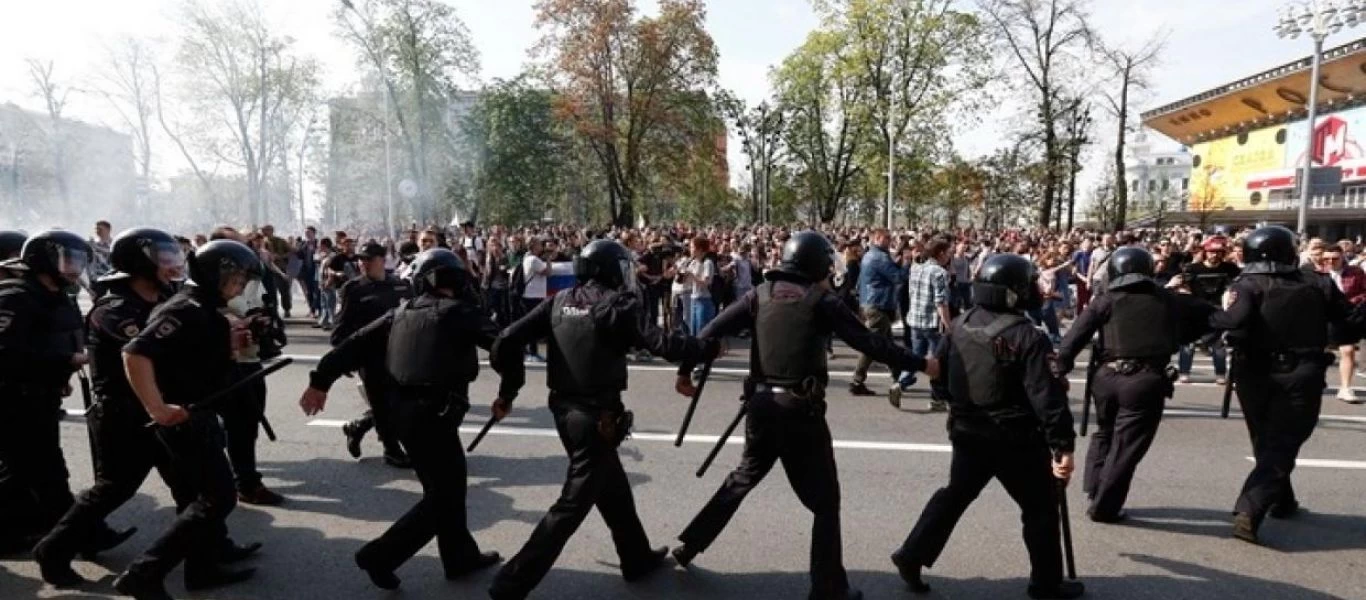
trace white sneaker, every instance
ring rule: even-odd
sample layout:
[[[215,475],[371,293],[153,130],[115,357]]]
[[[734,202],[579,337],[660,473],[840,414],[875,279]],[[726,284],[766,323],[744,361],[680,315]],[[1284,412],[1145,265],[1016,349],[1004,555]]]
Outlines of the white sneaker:
[[[1337,399],[1343,402],[1351,404],[1358,404],[1363,402],[1357,398],[1354,390],[1350,389],[1340,389],[1336,395]]]

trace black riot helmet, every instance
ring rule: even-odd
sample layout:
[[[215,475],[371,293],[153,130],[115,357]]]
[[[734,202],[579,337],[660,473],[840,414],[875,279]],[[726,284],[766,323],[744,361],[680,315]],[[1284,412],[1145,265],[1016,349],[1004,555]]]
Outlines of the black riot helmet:
[[[834,250],[826,237],[814,231],[802,231],[794,234],[784,243],[779,270],[790,275],[800,277],[812,283],[820,282],[829,276],[831,267],[834,263]]]
[[[1289,229],[1279,226],[1267,226],[1256,229],[1243,240],[1243,259],[1245,264],[1244,273],[1255,274],[1289,273],[1298,270],[1298,254],[1296,248],[1296,236]]]
[[[19,231],[6,230],[0,232],[0,261],[12,259],[19,257],[27,238],[25,234]]]
[[[618,242],[607,240],[594,240],[584,247],[574,259],[574,273],[579,283],[596,282],[609,289],[620,290],[632,290],[636,287],[635,262],[630,251]]]
[[[463,261],[453,252],[447,249],[436,247],[418,254],[414,260],[410,276],[416,294],[435,294],[437,290],[445,289],[457,293],[463,292],[470,282],[470,276]]]
[[[88,243],[76,234],[61,230],[48,230],[30,237],[23,245],[20,258],[30,271],[37,274],[44,274],[71,284],[76,284],[92,258],[92,251]]]
[[[1111,255],[1107,263],[1106,273],[1108,280],[1108,289],[1116,289],[1136,283],[1146,281],[1150,281],[1154,274],[1155,264],[1152,255],[1145,249],[1134,246],[1127,246],[1115,250]]]
[[[972,286],[973,303],[989,308],[1000,310],[1030,310],[1041,305],[1042,299],[1037,285],[1038,273],[1035,265],[1020,255],[1012,254],[995,254],[985,260],[979,270]]]
[[[204,290],[222,291],[222,287],[234,275],[244,275],[248,280],[264,278],[264,267],[257,253],[246,245],[233,240],[221,239],[208,242],[197,250],[188,261],[191,281],[195,286]]]
[[[103,277],[102,282],[131,277],[138,277],[166,284],[183,279],[186,263],[184,251],[175,237],[164,231],[153,228],[135,228],[120,233],[113,241],[110,253],[110,263],[116,273]]]

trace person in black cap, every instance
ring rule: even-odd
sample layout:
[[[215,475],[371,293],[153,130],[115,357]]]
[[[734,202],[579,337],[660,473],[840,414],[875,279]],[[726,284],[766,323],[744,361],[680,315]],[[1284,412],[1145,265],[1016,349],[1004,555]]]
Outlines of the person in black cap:
[[[501,334],[491,360],[517,365],[526,342],[543,337],[548,339],[547,385],[550,390],[549,402],[562,443],[570,457],[569,472],[560,497],[533,531],[529,540],[498,574],[488,592],[496,600],[525,598],[552,568],[556,558],[590,511],[596,507],[611,530],[623,576],[628,582],[640,579],[664,565],[668,548],[653,549],[636,512],[630,485],[616,449],[630,431],[631,415],[621,400],[628,381],[627,351],[640,347],[671,361],[708,359],[719,353],[720,343],[705,344],[681,334],[667,334],[640,317],[644,310],[637,290],[636,263],[629,250],[615,241],[597,240],[586,245],[574,262],[578,285],[542,302]],[[495,418],[501,419],[510,409],[510,403],[501,399],[492,407]]]
[[[411,283],[386,273],[385,266],[386,251],[380,244],[372,242],[365,245],[359,256],[362,274],[344,283],[339,292],[340,310],[330,339],[333,346],[338,346],[354,333],[385,314],[413,296]],[[356,459],[361,456],[361,443],[366,432],[374,428],[384,448],[383,460],[389,465],[400,468],[409,468],[411,463],[391,425],[391,410],[393,383],[385,367],[383,352],[374,352],[367,357],[359,371],[363,396],[370,407],[361,418],[346,423],[343,427],[348,452]]]
[[[938,361],[920,358],[882,335],[871,332],[830,287],[829,276],[836,256],[827,239],[817,232],[805,231],[794,234],[784,244],[780,268],[766,273],[766,281],[727,308],[700,332],[700,339],[711,342],[750,328],[754,331],[750,362],[751,375],[744,381],[748,408],[743,456],[738,466],[678,538],[683,544],[674,550],[674,558],[685,567],[715,541],[747,495],[781,459],[792,489],[813,515],[810,570],[812,600],[861,599],[861,592],[850,587],[842,559],[839,485],[829,427],[825,419],[825,391],[829,378],[825,340],[834,334],[871,360],[888,364],[894,371],[909,370],[938,375]],[[679,368],[676,391],[690,397],[695,390],[690,377],[696,361],[685,361]]]
[[[384,366],[393,379],[393,426],[423,487],[423,498],[376,540],[369,542],[355,554],[355,561],[377,587],[393,590],[401,584],[394,571],[436,536],[446,579],[457,579],[497,563],[501,557],[495,552],[483,553],[468,528],[466,516],[467,461],[457,432],[469,407],[469,384],[478,377],[479,363],[476,348],[492,349],[498,329],[479,308],[468,270],[453,252],[438,247],[423,252],[415,259],[412,279],[415,296],[357,331],[324,355],[310,376],[310,383],[299,404],[307,416],[323,411],[329,389],[343,373],[363,368],[379,353],[384,357]],[[524,371],[493,362],[502,374],[498,397],[510,403],[523,383]]]
[[[186,496],[193,498],[181,508],[172,526],[113,581],[115,590],[138,600],[164,600],[170,598],[163,585],[164,577],[181,562],[186,560],[185,583],[188,590],[206,589],[243,581],[253,576],[254,569],[230,571],[217,568],[217,556],[221,549],[225,519],[237,505],[234,475],[226,455],[225,431],[212,407],[192,410],[194,406],[227,387],[232,377],[235,350],[249,344],[250,331],[232,327],[221,311],[229,301],[241,295],[250,281],[262,279],[266,271],[256,251],[234,240],[214,240],[201,247],[189,261],[191,283],[152,311],[147,323],[124,348],[123,362],[129,385],[157,427],[154,435],[171,456],[173,468]]]
[[[1081,582],[1064,580],[1056,494],[1066,492],[1056,481],[1067,482],[1073,469],[1074,428],[1066,393],[1066,380],[1059,370],[1050,340],[1023,315],[1042,303],[1035,266],[1021,255],[999,254],[988,258],[978,271],[972,289],[974,308],[956,318],[935,353],[943,365],[943,376],[931,382],[949,403],[949,435],[953,450],[949,484],[935,492],[902,546],[890,558],[913,593],[927,593],[930,587],[921,580],[921,569],[934,565],[964,512],[993,478],[998,480],[1021,509],[1024,541],[1032,564],[1027,594],[1035,599],[1071,599],[1085,593]]]
[[[60,443],[59,419],[63,396],[69,394],[71,374],[87,364],[80,311],[66,293],[78,285],[92,255],[87,242],[67,231],[49,230],[25,240],[18,258],[6,264],[18,276],[0,281],[0,399],[0,484],[0,549],[27,550],[72,506],[74,499],[69,486],[69,475]],[[126,539],[131,532],[113,532],[100,519],[85,547],[91,553],[111,548]]]
[[[1082,486],[1092,502],[1087,512],[1093,521],[1111,523],[1124,520],[1123,506],[1137,467],[1155,438],[1167,398],[1172,397],[1174,372],[1168,363],[1179,346],[1197,338],[1208,330],[1207,320],[1217,308],[1189,294],[1175,294],[1157,286],[1153,279],[1155,265],[1152,256],[1142,248],[1128,246],[1117,249],[1107,263],[1108,290],[1085,308],[1062,341],[1057,359],[1064,373],[1072,371],[1075,359],[1099,330],[1103,344],[1092,386],[1097,418],[1097,430],[1092,434]]]
[[[1227,331],[1231,343],[1240,350],[1233,381],[1253,445],[1255,463],[1234,506],[1233,536],[1251,543],[1259,543],[1259,530],[1266,516],[1289,519],[1298,512],[1299,504],[1290,479],[1301,446],[1311,435],[1318,421],[1327,368],[1333,357],[1324,350],[1330,345],[1354,344],[1361,338],[1362,324],[1332,280],[1299,269],[1295,235],[1284,227],[1272,226],[1257,229],[1243,240],[1244,267],[1240,278],[1231,285],[1223,298],[1225,309],[1210,316],[1209,323],[1215,329]]]

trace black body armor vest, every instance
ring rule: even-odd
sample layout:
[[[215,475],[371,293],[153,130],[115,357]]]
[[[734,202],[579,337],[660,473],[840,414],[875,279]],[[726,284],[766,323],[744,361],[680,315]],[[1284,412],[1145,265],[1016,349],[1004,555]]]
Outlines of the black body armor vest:
[[[52,293],[42,288],[40,284],[25,278],[0,280],[0,294],[29,294],[38,306],[34,314],[26,317],[35,319],[32,331],[34,336],[29,342],[31,348],[38,353],[48,355],[71,355],[77,353],[83,345],[84,325],[79,309],[63,292]],[[66,385],[74,368],[58,380],[26,380],[15,382],[0,382],[50,386],[59,390]],[[25,318],[24,314],[15,318]]]
[[[1257,338],[1256,346],[1265,351],[1278,352],[1322,352],[1328,344],[1326,311],[1327,299],[1323,291],[1312,282],[1293,277],[1278,277],[1259,275],[1256,280],[1263,292],[1260,307],[1263,330]]]
[[[1021,314],[1001,314],[985,326],[972,326],[967,323],[974,311],[969,311],[957,319],[952,326],[953,349],[962,368],[949,370],[948,384],[951,397],[957,402],[967,401],[980,410],[990,412],[1008,407],[1014,390],[1008,389],[1011,379],[1007,370],[1009,362],[1003,360],[997,350],[998,337],[1008,329],[1020,324],[1030,324],[1029,320]],[[1021,387],[1017,381],[1013,387]]]
[[[1106,357],[1112,359],[1167,359],[1179,349],[1177,326],[1169,300],[1158,291],[1132,292],[1120,289],[1111,291],[1112,307],[1109,319],[1104,325],[1101,332]]]
[[[548,360],[548,387],[557,394],[569,398],[585,399],[603,396],[614,396],[626,389],[628,380],[626,350],[600,334],[592,313],[593,305],[577,299],[579,288],[558,293],[551,301],[551,335]]]
[[[442,330],[441,324],[444,313],[457,307],[457,301],[452,299],[425,297],[408,302],[396,309],[387,347],[386,364],[396,383],[409,387],[428,387],[452,389],[473,379],[477,374],[478,360],[473,342],[453,339],[452,332]]]
[[[828,377],[825,337],[829,334],[818,330],[814,313],[825,292],[815,286],[785,286],[775,297],[774,290],[780,284],[768,281],[757,289],[757,313],[755,321],[756,334],[751,350],[752,375],[754,382],[780,386],[794,387],[811,377],[816,377],[823,385]],[[786,290],[802,290],[796,295]]]

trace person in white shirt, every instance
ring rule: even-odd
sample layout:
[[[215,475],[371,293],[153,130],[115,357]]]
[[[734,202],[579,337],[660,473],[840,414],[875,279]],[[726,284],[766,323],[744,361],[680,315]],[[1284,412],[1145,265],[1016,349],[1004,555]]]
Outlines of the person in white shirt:
[[[674,280],[671,286],[673,324],[675,329],[685,333],[689,332],[691,290],[690,279],[691,275],[691,259],[686,256],[681,255],[674,259],[673,265],[666,270],[666,277],[670,277]]]
[[[710,292],[711,279],[717,276],[715,262],[709,258],[710,244],[706,237],[694,237],[691,243],[692,259],[690,264],[691,302],[689,314],[689,331],[698,333],[715,315],[715,304]]]
[[[551,264],[544,259],[545,252],[544,245],[540,239],[534,239],[530,242],[528,251],[522,261],[523,274],[525,285],[522,297],[524,314],[528,313],[544,300],[547,295],[547,280],[551,270]],[[528,359],[540,362],[544,360],[538,352],[537,344],[534,340],[528,347]]]

